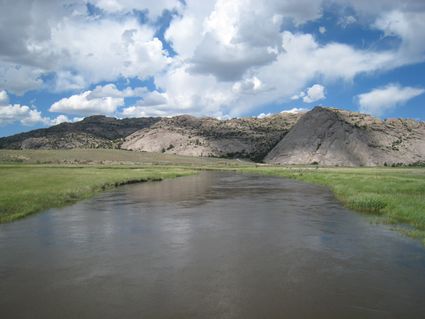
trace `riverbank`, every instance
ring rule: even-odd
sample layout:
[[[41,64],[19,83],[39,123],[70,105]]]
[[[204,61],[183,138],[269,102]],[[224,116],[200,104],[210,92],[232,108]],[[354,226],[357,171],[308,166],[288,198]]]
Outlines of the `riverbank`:
[[[0,174],[1,178],[0,189],[0,223],[10,222],[53,207],[60,207],[72,204],[80,200],[88,198],[101,191],[125,184],[138,182],[157,181],[167,178],[173,178],[192,174],[196,171],[187,168],[171,167],[149,167],[145,168],[123,167],[81,166],[11,165],[0,165]]]
[[[411,237],[418,238],[425,244],[425,169],[421,168],[326,168],[304,167],[249,167],[238,170],[242,172],[285,177],[326,186],[330,188],[340,202],[346,207],[355,211],[366,213],[372,216],[376,216],[376,222],[391,224],[399,231]]]
[[[102,190],[131,182],[140,182],[193,174],[201,170],[230,170],[248,173],[270,175],[296,179],[329,187],[341,203],[347,208],[373,216],[376,222],[391,224],[399,231],[421,240],[425,245],[425,168],[341,168],[261,166],[245,161],[211,158],[201,158],[153,153],[132,152],[119,150],[77,150],[0,150],[0,223],[14,220],[48,208],[64,206],[89,197]]]

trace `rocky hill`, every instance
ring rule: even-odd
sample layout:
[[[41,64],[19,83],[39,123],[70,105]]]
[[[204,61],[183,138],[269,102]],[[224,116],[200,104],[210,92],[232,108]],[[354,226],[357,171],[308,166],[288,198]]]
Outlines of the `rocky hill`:
[[[151,127],[136,132],[127,137],[121,147],[122,149],[151,152],[160,152],[180,155],[248,158],[255,161],[261,161],[266,155],[285,135],[294,124],[298,121],[302,114],[281,113],[273,116],[262,118],[245,118],[225,120],[220,120],[213,118],[198,118],[186,115],[162,119]]]
[[[88,117],[81,121],[73,123],[63,123],[44,129],[39,129],[7,137],[0,138],[0,148],[15,149],[59,149],[82,148],[117,148],[122,143],[122,139],[127,136],[138,130],[149,127],[158,122],[161,118],[134,118],[118,119],[99,115]]]
[[[425,123],[406,119],[395,119],[381,120],[365,114],[345,111],[332,108],[316,107],[301,118],[290,131],[273,149],[265,158],[265,162],[276,164],[312,164],[350,166],[366,166],[425,163]]]
[[[36,130],[8,137],[0,138],[0,148],[19,149],[119,148],[129,150],[183,155],[237,158],[245,158],[260,162],[276,164],[311,164],[349,166],[369,166],[425,163],[425,123],[406,119],[393,119],[381,120],[370,115],[324,107],[317,107],[307,113],[283,113],[261,118],[243,118],[224,120],[213,118],[198,118],[187,115],[165,118],[140,118],[118,119],[102,116],[92,116],[76,123],[64,123],[45,129]]]

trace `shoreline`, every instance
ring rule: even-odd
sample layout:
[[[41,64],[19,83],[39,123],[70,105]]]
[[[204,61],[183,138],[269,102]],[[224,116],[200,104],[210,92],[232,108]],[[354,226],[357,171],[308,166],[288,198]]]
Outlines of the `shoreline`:
[[[82,200],[90,198],[101,192],[121,186],[129,184],[156,181],[195,174],[195,170],[179,167],[159,168],[151,167],[146,168],[140,167],[113,167],[68,167],[60,166],[38,167],[34,165],[29,166],[23,165],[0,165],[0,172],[3,176],[3,180],[0,186],[0,224],[9,223],[52,208],[58,208],[70,205]]]
[[[260,175],[273,176],[294,179],[308,183],[328,187],[332,193],[342,206],[355,212],[368,215],[375,218],[375,222],[394,226],[395,230],[411,238],[418,239],[425,246],[425,170],[420,168],[413,169],[409,168],[338,168],[284,167],[255,167],[253,168],[242,168],[237,171],[244,173],[252,173]]]

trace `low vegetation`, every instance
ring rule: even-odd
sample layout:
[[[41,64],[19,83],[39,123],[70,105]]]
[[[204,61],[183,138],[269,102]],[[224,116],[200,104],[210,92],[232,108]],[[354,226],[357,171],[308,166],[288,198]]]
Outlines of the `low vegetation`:
[[[33,165],[0,165],[0,174],[1,178],[0,189],[0,223],[12,221],[52,207],[59,207],[74,203],[79,200],[87,198],[100,191],[120,185],[134,182],[151,181],[193,174],[194,171],[186,168],[170,167],[131,168],[125,167],[50,166]]]
[[[327,186],[332,190],[338,200],[342,202],[345,207],[379,217],[377,221],[396,225],[399,230],[413,237],[420,238],[425,245],[425,170],[420,168],[331,168],[297,167],[253,167],[240,169],[242,172],[279,176],[296,179],[311,183]]]
[[[120,150],[0,150],[0,223],[14,220],[51,207],[60,207],[91,196],[99,191],[122,184],[141,181],[157,180],[192,174],[199,170],[234,170],[246,173],[270,175],[296,179],[329,187],[340,201],[348,208],[375,216],[377,221],[396,225],[399,230],[413,237],[419,238],[425,243],[425,169],[419,167],[411,168],[404,167],[360,168],[320,168],[316,166],[294,166],[290,167],[257,165],[251,162],[213,158],[199,158],[157,153],[132,152]]]

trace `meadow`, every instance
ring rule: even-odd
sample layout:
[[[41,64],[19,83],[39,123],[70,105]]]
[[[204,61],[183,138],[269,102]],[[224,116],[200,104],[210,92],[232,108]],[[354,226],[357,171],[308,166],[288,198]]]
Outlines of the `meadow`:
[[[232,170],[244,173],[269,175],[295,179],[310,183],[323,185],[330,188],[340,202],[347,208],[373,216],[373,221],[390,224],[409,236],[418,238],[425,243],[425,168],[344,168],[340,167],[330,168],[294,166],[290,167],[257,165],[251,162],[213,158],[200,158],[172,155],[111,150],[0,150],[0,223],[12,221],[49,208],[72,204],[79,200],[91,197],[96,193],[109,188],[128,183],[156,180],[194,174],[201,170]]]

